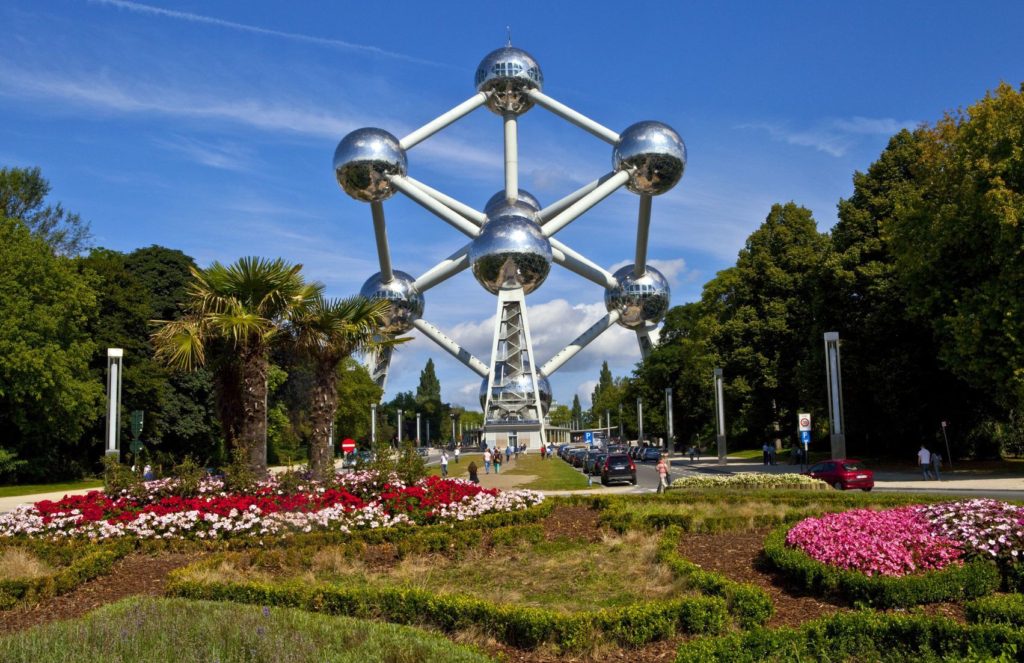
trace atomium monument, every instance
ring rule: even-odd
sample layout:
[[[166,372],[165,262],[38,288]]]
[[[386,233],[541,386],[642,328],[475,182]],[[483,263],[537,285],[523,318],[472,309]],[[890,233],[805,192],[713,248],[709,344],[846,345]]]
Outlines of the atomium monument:
[[[543,75],[535,58],[510,44],[486,55],[475,71],[476,94],[401,139],[380,128],[361,128],[343,137],[334,154],[334,171],[340,187],[353,198],[370,204],[380,268],[361,288],[362,296],[389,300],[392,309],[382,332],[392,336],[418,330],[481,377],[480,402],[485,414],[485,438],[490,446],[517,443],[536,448],[545,443],[544,420],[552,399],[548,377],[615,323],[635,332],[644,356],[657,341],[657,326],[668,309],[670,293],[666,278],[646,262],[653,196],[667,192],[681,180],[686,164],[686,147],[674,129],[658,121],[637,122],[618,134],[543,93]],[[409,176],[407,151],[482,106],[502,117],[504,132],[504,188],[489,199],[481,212]],[[546,207],[518,185],[518,120],[536,104],[612,146],[612,171]],[[542,365],[534,357],[525,297],[543,285],[553,262],[604,288],[607,314]],[[483,363],[423,318],[425,291],[469,268],[480,285],[497,297],[497,313],[490,362]],[[468,244],[416,278],[392,267],[382,203],[398,191],[470,238]],[[634,262],[612,273],[554,238],[559,231],[622,186],[640,197]],[[391,358],[390,348],[374,355],[370,372],[383,388]]]

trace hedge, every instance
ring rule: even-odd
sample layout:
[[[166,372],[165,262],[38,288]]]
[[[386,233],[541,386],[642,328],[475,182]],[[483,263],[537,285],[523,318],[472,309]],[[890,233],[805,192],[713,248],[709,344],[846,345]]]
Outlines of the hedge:
[[[859,660],[882,661],[962,660],[1016,660],[1024,649],[1024,632],[1011,626],[994,624],[962,625],[947,618],[922,615],[897,615],[860,611],[840,614],[806,623],[796,628],[756,629],[743,633],[691,640],[679,647],[676,663],[703,663],[709,661],[728,661],[738,663],[783,660]]]
[[[544,609],[491,603],[471,596],[433,593],[421,589],[396,586],[381,586],[352,588],[328,585],[315,586],[295,581],[275,583],[208,583],[185,579],[183,571],[173,571],[166,591],[170,595],[193,599],[230,601],[268,606],[296,607],[314,611],[360,618],[375,618],[403,624],[427,624],[449,632],[474,627],[507,644],[528,650],[549,643],[564,651],[580,651],[592,646],[597,639],[623,646],[638,646],[681,633],[704,634],[721,632],[727,627],[728,617],[725,600],[713,597],[693,597],[664,601],[650,601],[621,608],[566,614]]]
[[[45,559],[52,561],[57,559],[66,564],[52,575],[28,579],[14,579],[0,580],[0,609],[7,609],[22,601],[32,601],[67,593],[87,581],[110,572],[114,564],[135,549],[132,541],[118,541],[113,543],[74,545],[63,547],[41,542],[24,542],[26,547]]]
[[[1024,627],[1024,595],[1018,594],[1004,594],[988,596],[966,603],[964,607],[967,619],[973,623],[998,623],[1012,625],[1018,627]]]
[[[678,554],[678,544],[683,531],[673,526],[668,529],[660,542],[657,555],[659,561],[669,567],[676,577],[687,579],[704,594],[724,598],[730,614],[734,616],[741,627],[748,628],[764,624],[771,618],[774,612],[773,602],[765,591],[755,586],[735,582],[718,573],[707,571]]]
[[[994,592],[1000,587],[1001,575],[995,564],[986,560],[970,561],[961,566],[949,566],[942,570],[897,577],[878,575],[872,577],[856,571],[836,568],[813,559],[802,551],[786,545],[786,535],[791,526],[785,525],[772,531],[765,540],[764,551],[769,561],[795,584],[811,593],[839,596],[855,603],[882,608],[908,607],[919,604],[976,598]]]

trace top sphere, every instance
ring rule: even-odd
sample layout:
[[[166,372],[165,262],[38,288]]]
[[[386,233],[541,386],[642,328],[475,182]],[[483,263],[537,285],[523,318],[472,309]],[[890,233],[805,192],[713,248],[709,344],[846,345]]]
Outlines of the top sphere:
[[[502,215],[494,213],[500,209],[508,206],[505,191],[501,190],[493,195],[487,202],[484,207],[484,213],[489,217]],[[539,212],[541,208],[540,201],[527,190],[519,189],[517,197],[517,206],[524,205],[530,208],[534,212]]]
[[[362,128],[351,132],[340,141],[334,155],[334,166],[336,178],[342,189],[355,199],[365,202],[380,202],[392,196],[395,191],[387,177],[387,175],[407,175],[407,158],[404,150],[395,136],[385,130],[377,128]]]
[[[687,157],[685,145],[676,131],[664,123],[653,121],[643,121],[632,125],[620,134],[620,138],[613,150],[613,167],[616,171],[624,169],[634,169],[626,187],[636,194],[658,195],[666,192],[676,185],[684,173]]]
[[[491,93],[486,104],[491,111],[500,115],[507,113],[522,114],[532,107],[534,101],[525,93],[531,89],[541,90],[543,85],[543,76],[540,68],[535,59],[524,50],[508,46],[494,50],[484,57],[477,69],[475,77],[475,86],[478,91]]]
[[[415,278],[404,272],[394,269],[392,281],[384,283],[380,272],[376,273],[365,282],[360,291],[361,296],[368,299],[384,299],[390,302],[390,309],[386,316],[381,331],[386,334],[404,334],[412,329],[412,322],[422,316],[425,303],[423,295],[413,286]]]

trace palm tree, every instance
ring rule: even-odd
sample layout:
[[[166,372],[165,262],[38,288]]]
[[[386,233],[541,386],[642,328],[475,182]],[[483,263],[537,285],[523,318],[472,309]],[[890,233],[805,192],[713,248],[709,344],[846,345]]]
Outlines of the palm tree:
[[[353,353],[376,347],[402,342],[407,339],[383,339],[380,330],[391,305],[385,300],[371,300],[361,297],[342,299],[326,299],[321,295],[308,301],[294,316],[291,327],[297,349],[312,359],[314,367],[314,378],[311,394],[311,410],[310,469],[319,476],[334,470],[330,455],[330,441],[331,425],[337,410],[337,373],[339,364]]]
[[[223,400],[238,403],[237,430],[225,431],[226,438],[247,453],[250,465],[258,472],[265,472],[267,465],[266,433],[268,356],[271,345],[283,328],[283,324],[307,303],[322,295],[323,286],[316,283],[306,283],[300,275],[302,265],[291,265],[279,258],[272,260],[254,257],[244,257],[228,267],[215,261],[207,270],[192,269],[193,280],[189,287],[184,318],[173,321],[156,321],[158,328],[152,335],[157,358],[175,369],[192,370],[207,363],[207,347],[218,339],[233,356],[227,367],[237,369],[237,376],[218,382],[238,390]]]

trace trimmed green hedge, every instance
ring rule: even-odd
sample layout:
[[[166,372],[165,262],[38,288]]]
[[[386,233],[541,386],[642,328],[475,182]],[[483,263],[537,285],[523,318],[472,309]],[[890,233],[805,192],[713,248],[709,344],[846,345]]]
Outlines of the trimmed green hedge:
[[[741,627],[746,628],[762,625],[770,619],[774,612],[773,602],[765,591],[755,586],[735,582],[720,574],[708,571],[679,555],[677,551],[682,531],[677,527],[673,526],[668,528],[659,544],[658,553],[658,560],[670,568],[676,577],[686,578],[704,594],[721,597],[725,599],[729,613],[734,616]]]
[[[51,575],[38,578],[0,580],[0,609],[10,608],[20,601],[33,601],[66,593],[87,581],[110,572],[114,564],[134,549],[134,543],[125,540],[110,543],[62,546],[41,542],[18,542],[50,563],[60,563],[65,565]]]
[[[868,576],[860,572],[836,568],[813,559],[801,550],[787,546],[785,540],[790,527],[786,525],[773,530],[765,540],[764,551],[769,561],[799,587],[817,594],[840,596],[858,604],[864,604],[880,608],[908,607],[919,604],[970,599],[992,593],[1000,587],[1001,577],[999,570],[992,562],[977,559],[960,566],[950,566],[942,570],[900,577],[882,576]]]
[[[1013,625],[1019,627],[1024,627],[1024,595],[1018,594],[1004,594],[987,596],[965,604],[966,618],[973,623],[999,623]]]
[[[637,646],[683,633],[705,634],[722,632],[729,622],[725,600],[713,597],[698,597],[639,603],[623,608],[566,614],[544,609],[496,604],[466,595],[436,594],[416,588],[385,586],[352,588],[326,585],[315,586],[293,581],[274,584],[254,583],[207,583],[184,579],[182,571],[174,571],[166,588],[169,595],[194,599],[231,601],[269,606],[296,607],[314,611],[360,618],[375,618],[403,624],[428,624],[449,632],[475,626],[507,645],[528,649],[550,643],[565,651],[579,651],[591,647],[595,641],[603,640],[623,646]]]
[[[1011,626],[990,624],[980,625],[962,625],[946,618],[921,615],[893,615],[863,611],[851,613],[841,613],[831,617],[806,623],[797,628],[761,629],[720,637],[696,639],[681,645],[675,663],[701,663],[712,661],[746,662],[808,660],[828,661],[847,660],[890,661],[951,660],[1017,660],[1024,651],[1024,632]]]

